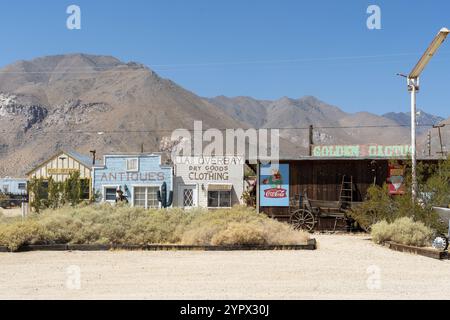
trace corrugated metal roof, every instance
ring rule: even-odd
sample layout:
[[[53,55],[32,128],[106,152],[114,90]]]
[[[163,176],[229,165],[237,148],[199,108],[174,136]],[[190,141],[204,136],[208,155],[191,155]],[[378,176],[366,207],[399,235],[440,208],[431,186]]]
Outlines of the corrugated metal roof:
[[[87,167],[89,167],[89,168],[93,166],[92,159],[92,157],[90,156],[84,155],[72,150],[62,150],[60,151],[64,152],[78,161]]]

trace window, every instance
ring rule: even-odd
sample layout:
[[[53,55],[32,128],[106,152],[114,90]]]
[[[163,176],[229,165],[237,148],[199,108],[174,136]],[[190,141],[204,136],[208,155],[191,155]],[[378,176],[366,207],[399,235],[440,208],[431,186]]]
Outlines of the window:
[[[105,201],[115,201],[116,199],[116,187],[106,187],[104,197],[105,197]]]
[[[146,188],[140,187],[135,187],[134,190],[134,206],[141,207],[145,207],[146,201]]]
[[[80,180],[81,190],[81,199],[85,200],[89,200],[90,198],[90,180],[88,179],[82,179]]]
[[[26,188],[26,183],[18,183],[18,189],[21,190],[25,190]]]
[[[126,162],[126,170],[129,171],[138,171],[138,159],[136,158],[132,158],[134,159],[127,159]]]
[[[146,208],[146,209],[151,208],[158,208],[159,206],[159,202],[157,198],[157,192],[159,191],[159,187],[134,187],[134,198],[133,196],[134,201],[133,202],[134,206]]]
[[[43,199],[48,199],[48,193],[49,185],[48,181],[43,181],[41,185],[38,189],[39,194],[40,192],[40,197]]]
[[[190,189],[184,189],[183,192],[183,206],[186,207],[193,207],[194,203],[194,194],[193,189],[189,188]]]
[[[214,208],[215,207],[231,207],[231,191],[209,191],[208,194],[208,207]]]
[[[2,187],[4,193],[8,193],[9,192],[9,188],[8,185],[3,185],[3,189]]]

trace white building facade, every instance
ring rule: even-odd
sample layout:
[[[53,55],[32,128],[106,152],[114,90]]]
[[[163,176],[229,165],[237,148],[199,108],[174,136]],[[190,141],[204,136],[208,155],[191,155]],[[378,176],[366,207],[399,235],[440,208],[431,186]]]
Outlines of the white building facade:
[[[244,172],[245,158],[240,156],[178,156],[174,162],[174,206],[185,208],[200,207],[212,209],[223,208],[229,208],[235,205],[242,204],[242,194],[244,190]]]

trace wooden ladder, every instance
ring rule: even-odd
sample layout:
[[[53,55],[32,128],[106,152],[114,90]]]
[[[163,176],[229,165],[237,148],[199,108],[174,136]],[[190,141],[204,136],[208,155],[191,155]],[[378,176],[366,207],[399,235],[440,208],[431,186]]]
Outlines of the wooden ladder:
[[[353,201],[353,176],[348,177],[351,178],[348,180],[346,175],[343,175],[342,180],[339,199],[341,203],[342,204],[351,205]]]

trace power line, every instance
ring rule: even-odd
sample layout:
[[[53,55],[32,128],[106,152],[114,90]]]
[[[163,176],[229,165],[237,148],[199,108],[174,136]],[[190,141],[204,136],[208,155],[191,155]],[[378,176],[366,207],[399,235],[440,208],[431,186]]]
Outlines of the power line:
[[[105,135],[109,134],[130,133],[150,133],[169,132],[173,132],[176,130],[182,130],[190,132],[195,132],[196,130],[192,129],[176,128],[174,129],[163,129],[141,130],[100,130],[102,129],[94,130],[52,130],[42,133],[44,134],[48,134],[52,133],[57,134],[72,133]],[[407,128],[411,126],[409,125],[396,124],[398,125],[366,125],[344,126],[314,126],[314,129],[360,129],[383,128]],[[202,128],[202,132],[210,130],[226,131],[229,130],[244,130],[253,129],[258,130],[262,129],[273,130],[309,130],[309,126],[305,127],[279,127],[263,128],[265,127],[257,128]],[[431,128],[436,124],[420,124],[416,127],[427,127]],[[12,134],[16,135],[16,133],[10,133],[5,131],[1,131],[0,134]],[[450,123],[442,123],[445,125],[450,125]]]
[[[420,53],[395,53],[393,54],[370,55],[352,56],[337,56],[333,57],[311,58],[278,59],[270,60],[254,60],[240,61],[218,62],[195,63],[163,64],[151,64],[149,65],[152,69],[157,68],[167,68],[171,69],[191,67],[214,67],[227,66],[250,65],[288,64],[289,63],[300,63],[345,61],[368,60],[373,59],[399,57],[412,56],[420,55]],[[100,71],[113,72],[127,72],[130,70],[110,69],[117,67],[124,67],[128,65],[124,63],[109,67],[75,66],[66,66],[64,71],[54,71],[54,69],[42,69],[38,71],[9,71],[1,70],[0,74],[84,74],[95,73]],[[147,72],[149,69],[135,69],[136,72]],[[386,61],[377,61],[381,63]],[[443,53],[440,54],[447,54],[447,52]],[[399,61],[403,62],[404,60]]]

